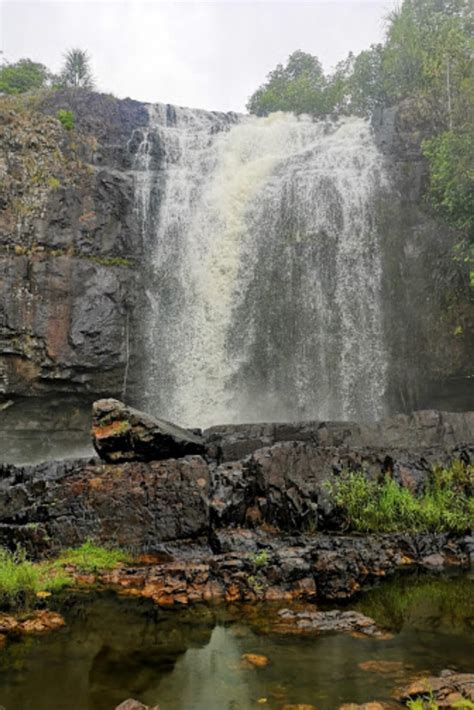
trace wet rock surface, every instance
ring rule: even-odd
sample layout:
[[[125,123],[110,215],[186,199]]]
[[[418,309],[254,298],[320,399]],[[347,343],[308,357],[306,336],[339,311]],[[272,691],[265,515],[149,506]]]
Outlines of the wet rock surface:
[[[114,710],[160,710],[159,706],[152,707],[144,704],[139,701],[132,699],[128,699],[119,704]]]
[[[268,444],[238,460],[226,461],[226,443],[235,436],[235,429],[202,435],[150,417],[111,398],[94,405],[93,439],[97,450],[108,463],[92,458],[23,466],[0,465],[0,543],[14,549],[18,543],[36,558],[79,544],[90,538],[103,545],[119,546],[147,556],[147,562],[106,575],[99,582],[117,585],[127,593],[148,597],[163,606],[216,598],[232,601],[286,599],[346,599],[398,570],[420,568],[431,570],[469,566],[474,556],[473,534],[347,534],[337,509],[328,497],[326,482],[335,481],[343,470],[363,470],[368,477],[381,481],[387,476],[418,494],[428,482],[433,466],[474,460],[473,414],[452,415],[435,412],[421,412],[381,423],[371,428],[333,423],[298,425],[268,425]],[[384,436],[401,444],[404,434],[417,445],[370,445],[371,437]],[[274,440],[283,436],[305,436],[304,440]],[[444,447],[432,445],[440,436]]]
[[[38,610],[26,615],[16,616],[8,614],[0,614],[0,634],[6,637],[11,636],[34,634],[39,634],[55,630],[65,626],[65,622],[62,616],[58,613],[47,610]]]
[[[302,442],[322,448],[335,448],[362,451],[368,449],[384,451],[389,455],[390,450],[396,451],[402,465],[403,460],[420,449],[427,453],[431,450],[437,454],[441,451],[474,443],[474,412],[445,412],[434,410],[422,410],[407,414],[399,414],[371,424],[362,424],[355,422],[311,421],[296,423],[272,423],[214,426],[204,431],[204,435],[208,443],[213,443],[219,446],[222,461],[233,461],[242,459],[256,450],[271,446],[280,442]],[[388,468],[391,462],[387,461]]]
[[[204,455],[206,450],[204,441],[200,435],[189,430],[184,429],[164,420],[158,419],[132,408],[115,399],[102,399],[93,404],[92,438],[95,449],[101,458],[108,462],[118,462],[142,460],[146,461],[179,458],[189,455]]]
[[[357,634],[361,634],[368,637],[386,640],[392,636],[377,626],[375,620],[357,611],[343,611],[339,610],[323,611],[317,611],[309,609],[302,611],[297,611],[290,609],[283,609],[278,612],[279,621],[275,625],[275,630],[286,633],[302,633],[307,634],[329,632]]]
[[[55,549],[79,544],[91,537],[104,544],[139,550],[155,549],[160,542],[208,536],[208,505],[209,473],[207,465],[201,457],[186,457],[185,459],[111,465],[103,464],[98,461],[68,461],[14,469],[11,476],[0,479],[0,542],[12,546],[19,542],[35,556]]]
[[[136,343],[133,313],[142,293],[134,266],[141,260],[142,249],[140,230],[134,210],[133,176],[126,170],[118,170],[111,143],[123,140],[122,152],[129,154],[126,143],[134,125],[147,122],[147,113],[143,105],[113,100],[90,92],[64,92],[57,93],[28,111],[16,110],[12,101],[3,101],[0,110],[0,169],[5,188],[0,220],[0,397],[46,397],[61,393],[118,392],[123,389],[126,367]],[[66,131],[57,119],[58,108],[65,109],[68,105],[78,120],[74,132]],[[34,172],[32,165],[41,165],[40,172]],[[99,134],[98,125],[108,129]]]
[[[283,601],[300,600],[312,602],[319,600],[335,601],[348,599],[361,590],[369,588],[379,580],[396,572],[420,567],[425,551],[435,547],[443,549],[444,569],[466,566],[469,559],[465,552],[463,539],[441,539],[435,535],[410,539],[410,536],[376,535],[362,537],[317,535],[312,538],[276,536],[262,549],[262,537],[245,531],[246,543],[253,536],[254,551],[214,553],[208,548],[188,545],[174,546],[172,554],[145,555],[134,564],[96,576],[91,575],[84,579],[79,575],[76,580],[89,586],[97,584],[115,588],[122,594],[152,599],[159,607],[184,606],[202,601],[221,600],[228,602]],[[335,630],[341,620],[317,616],[322,631],[325,623]],[[409,545],[413,557],[405,555]],[[352,617],[342,619],[350,626]],[[351,555],[350,551],[355,547],[358,551]]]
[[[413,700],[420,699],[427,702],[423,707],[429,708],[434,701],[439,708],[463,707],[463,699],[465,703],[464,707],[468,707],[467,702],[474,703],[474,673],[458,673],[448,669],[441,672],[440,676],[429,676],[419,677],[406,687],[396,692],[396,698],[404,703]]]

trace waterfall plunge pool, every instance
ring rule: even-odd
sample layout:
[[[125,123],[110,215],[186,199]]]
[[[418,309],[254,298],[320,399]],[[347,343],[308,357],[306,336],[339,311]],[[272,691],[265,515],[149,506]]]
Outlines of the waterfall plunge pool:
[[[347,702],[389,701],[393,690],[421,673],[437,674],[446,667],[465,673],[474,671],[474,576],[465,573],[449,577],[405,576],[383,583],[349,606],[374,618],[378,624],[391,630],[393,638],[384,641],[341,634],[300,636],[271,633],[266,626],[268,606],[198,606],[177,611],[163,611],[148,601],[121,597],[111,592],[96,594],[70,594],[55,601],[68,626],[51,634],[11,641],[1,650],[0,706],[9,710],[112,710],[129,696],[162,710],[248,710],[261,707],[282,710],[286,705],[306,703],[321,710],[332,710]],[[240,659],[245,652],[267,656],[269,664],[261,668],[250,667]]]

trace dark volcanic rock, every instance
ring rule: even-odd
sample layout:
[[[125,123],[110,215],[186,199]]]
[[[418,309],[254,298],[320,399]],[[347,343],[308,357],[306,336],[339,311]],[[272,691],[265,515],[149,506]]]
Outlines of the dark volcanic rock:
[[[104,399],[95,402],[93,406],[93,419],[92,434],[94,446],[100,457],[109,462],[117,462],[139,460],[144,461],[180,458],[189,455],[204,455],[206,450],[202,436],[163,420],[154,418],[130,407],[115,399]]]
[[[45,98],[44,105],[31,113],[8,109],[8,102],[0,107],[0,171],[4,177],[5,199],[0,212],[0,395],[45,397],[65,392],[119,394],[126,385],[127,364],[141,348],[135,326],[134,310],[142,297],[142,282],[135,269],[142,256],[142,236],[136,213],[133,174],[125,169],[117,170],[116,143],[131,162],[126,143],[134,128],[147,122],[147,111],[143,104],[118,100],[89,92],[56,92]],[[75,132],[66,131],[56,117],[58,109],[69,108],[68,100],[73,101],[77,120]],[[31,162],[42,165],[41,174],[32,179]]]
[[[13,548],[19,543],[39,558],[62,547],[79,545],[90,537],[101,544],[121,546],[148,555],[148,563],[105,575],[102,581],[122,586],[131,593],[150,597],[160,604],[185,603],[218,597],[230,601],[264,599],[345,599],[395,571],[408,568],[441,569],[454,566],[468,566],[473,559],[474,545],[472,535],[424,534],[344,534],[344,523],[328,497],[326,481],[335,480],[343,470],[362,470],[375,482],[388,476],[417,493],[423,490],[435,465],[447,465],[458,458],[465,462],[473,461],[472,413],[457,415],[426,411],[369,427],[328,423],[322,425],[267,425],[267,445],[234,462],[224,461],[225,437],[204,439],[198,434],[149,417],[111,398],[94,403],[94,444],[103,457],[114,463],[104,464],[95,459],[55,462],[33,466],[0,465],[0,544]],[[368,446],[382,432],[391,445]],[[406,433],[410,446],[402,448],[403,433],[411,422],[416,431]],[[304,440],[273,441],[277,437],[305,436]]]
[[[421,536],[381,535],[355,536],[292,536],[252,533],[240,530],[227,530],[227,547],[217,554],[203,548],[174,547],[172,556],[165,556],[156,562],[151,555],[133,565],[100,575],[97,581],[107,585],[115,585],[125,593],[150,598],[160,606],[179,605],[214,599],[223,599],[230,602],[264,600],[284,600],[299,599],[308,601],[348,599],[364,588],[368,588],[381,578],[403,569],[420,567],[425,553],[440,549],[444,568],[469,564],[463,540],[433,535],[426,539]],[[321,615],[309,620],[308,631],[343,630],[365,632],[357,617],[334,617]],[[377,636],[379,631],[368,624],[369,633]],[[299,630],[297,618],[288,630]],[[240,536],[244,538],[244,544],[239,543]]]
[[[393,448],[414,451],[423,448],[431,448],[436,449],[460,446],[474,442],[474,412],[442,412],[434,410],[422,410],[407,414],[395,415],[370,424],[361,424],[356,422],[310,421],[289,424],[273,423],[229,425],[211,427],[203,432],[208,443],[219,447],[222,461],[233,461],[241,459],[259,449],[281,442],[295,441],[304,442],[322,447],[332,447],[358,449],[368,448],[387,449]]]
[[[0,544],[13,547],[19,542],[35,556],[62,547],[78,545],[90,537],[102,544],[119,546],[137,550],[154,550],[162,542],[207,537],[209,514],[208,510],[209,478],[208,467],[201,457],[189,457],[179,460],[156,461],[149,463],[125,463],[120,465],[108,465],[86,460],[68,461],[31,467],[0,467]]]

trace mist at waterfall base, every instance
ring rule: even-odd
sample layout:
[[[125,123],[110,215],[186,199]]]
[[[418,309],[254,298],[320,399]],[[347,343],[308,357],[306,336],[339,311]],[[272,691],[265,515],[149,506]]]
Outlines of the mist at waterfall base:
[[[383,331],[381,246],[373,208],[375,198],[389,188],[383,161],[367,121],[353,117],[323,121],[281,113],[262,118],[153,105],[149,107],[149,125],[140,134],[135,160],[136,205],[150,262],[148,282],[149,313],[146,319],[145,406],[151,412],[186,426],[208,426],[218,423],[320,419],[378,420],[385,412],[387,365]]]

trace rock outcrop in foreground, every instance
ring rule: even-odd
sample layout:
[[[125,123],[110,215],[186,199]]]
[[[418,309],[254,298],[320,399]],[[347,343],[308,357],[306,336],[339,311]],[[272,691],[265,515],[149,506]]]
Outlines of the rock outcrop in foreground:
[[[467,566],[474,557],[473,535],[423,534],[347,535],[327,493],[326,482],[335,479],[343,469],[364,469],[369,477],[381,479],[387,475],[417,493],[423,489],[434,465],[447,465],[456,459],[474,461],[474,413],[455,414],[426,411],[392,418],[371,426],[332,422],[215,427],[201,435],[152,419],[112,399],[96,403],[93,432],[95,447],[110,464],[96,459],[63,461],[23,467],[0,465],[0,543],[12,547],[19,543],[36,556],[45,556],[63,547],[79,545],[90,537],[102,545],[118,545],[143,556],[135,566],[105,575],[98,581],[120,585],[126,593],[148,596],[160,604],[222,598],[230,600],[265,598],[344,598],[393,571],[417,566],[433,569],[454,565]]]

